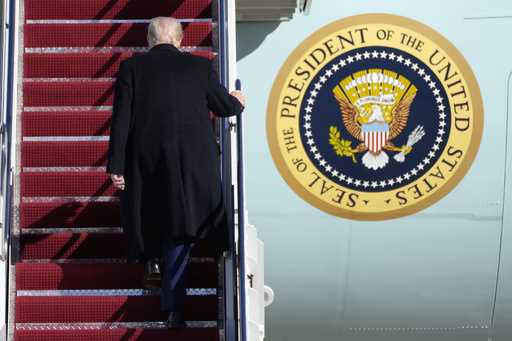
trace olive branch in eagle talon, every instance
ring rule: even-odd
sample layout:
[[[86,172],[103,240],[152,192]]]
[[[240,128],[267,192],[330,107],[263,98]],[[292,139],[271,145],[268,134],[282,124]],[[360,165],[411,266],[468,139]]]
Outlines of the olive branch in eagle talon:
[[[344,156],[352,158],[353,163],[357,163],[355,156],[356,152],[357,153],[361,151],[356,148],[352,148],[352,141],[343,139],[342,140],[340,131],[334,126],[331,126],[329,130],[329,142],[332,146],[335,152],[339,156],[344,157]]]

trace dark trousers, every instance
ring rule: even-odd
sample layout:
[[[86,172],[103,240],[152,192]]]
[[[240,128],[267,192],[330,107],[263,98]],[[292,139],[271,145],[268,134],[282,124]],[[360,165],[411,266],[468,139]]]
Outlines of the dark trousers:
[[[186,269],[190,259],[190,253],[195,243],[174,244],[169,242],[163,241],[162,243],[161,266],[161,297],[160,295],[161,310],[169,312],[183,311],[183,307],[186,296],[187,283],[186,278]]]

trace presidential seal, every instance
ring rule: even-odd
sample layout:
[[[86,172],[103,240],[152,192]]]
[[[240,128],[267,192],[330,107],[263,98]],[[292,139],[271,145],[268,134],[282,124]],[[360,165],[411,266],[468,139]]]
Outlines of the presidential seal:
[[[371,220],[394,218],[414,213],[438,201],[457,185],[466,174],[478,151],[483,128],[483,110],[480,92],[472,71],[463,57],[452,44],[432,29],[414,20],[387,14],[367,14],[343,19],[327,25],[307,38],[288,58],[274,82],[267,110],[267,135],[272,156],[282,176],[292,189],[305,200],[325,212],[352,219]]]

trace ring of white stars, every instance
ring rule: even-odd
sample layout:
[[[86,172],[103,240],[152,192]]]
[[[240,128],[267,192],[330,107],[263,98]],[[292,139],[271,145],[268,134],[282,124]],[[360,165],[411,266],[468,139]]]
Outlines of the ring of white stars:
[[[443,98],[440,96],[441,92],[433,77],[424,69],[406,57],[383,51],[372,50],[374,51],[366,51],[342,58],[322,75],[317,83],[314,84],[314,89],[310,91],[310,95],[308,99],[304,117],[305,121],[304,125],[306,141],[310,151],[314,156],[316,163],[328,173],[341,181],[359,188],[385,188],[390,186],[399,185],[403,182],[407,181],[421,172],[431,163],[433,158],[440,152],[442,142],[446,132],[446,128],[447,124],[445,111],[446,107],[443,103]],[[430,150],[422,161],[412,169],[401,175],[386,180],[376,181],[371,181],[354,178],[345,174],[331,165],[324,159],[316,145],[311,128],[311,117],[316,96],[326,81],[345,66],[354,62],[363,60],[364,59],[383,59],[393,61],[406,66],[417,73],[426,83],[431,90],[436,102],[439,119],[437,134],[435,141]]]

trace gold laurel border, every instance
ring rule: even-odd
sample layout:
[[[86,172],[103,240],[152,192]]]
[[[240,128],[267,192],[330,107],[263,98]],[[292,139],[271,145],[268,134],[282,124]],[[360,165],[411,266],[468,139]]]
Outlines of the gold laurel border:
[[[338,20],[324,26],[307,37],[286,59],[273,83],[267,108],[266,131],[268,144],[274,162],[284,180],[301,198],[320,210],[339,217],[357,220],[380,220],[397,218],[413,214],[434,204],[450,192],[465,176],[472,164],[479,149],[483,131],[483,105],[480,90],[473,71],[463,56],[454,45],[439,33],[430,27],[416,20],[396,15],[381,13],[372,13],[353,16]],[[276,134],[276,114],[275,109],[278,105],[279,96],[284,83],[304,50],[313,46],[322,38],[342,29],[361,24],[388,24],[402,26],[418,32],[424,35],[444,50],[456,64],[468,85],[473,105],[473,116],[474,122],[470,144],[463,159],[456,172],[442,187],[426,199],[418,201],[413,204],[389,212],[369,213],[361,213],[327,204],[306,190],[294,177],[281,155]]]

